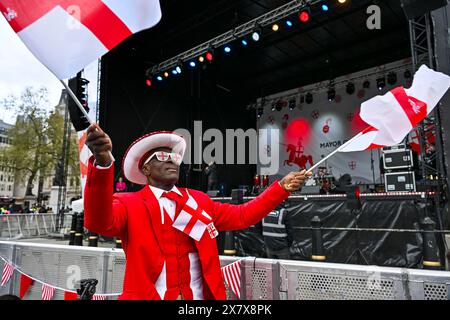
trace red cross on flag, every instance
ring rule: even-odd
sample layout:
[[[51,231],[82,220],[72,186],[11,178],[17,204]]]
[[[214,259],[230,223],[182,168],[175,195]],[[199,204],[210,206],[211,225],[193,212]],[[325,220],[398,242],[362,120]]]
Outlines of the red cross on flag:
[[[211,217],[200,207],[198,205],[194,198],[189,195],[188,200],[178,215],[176,216],[172,226],[177,229],[183,232],[189,236],[199,242],[205,231],[208,231],[210,237],[213,238],[217,237],[218,232],[215,228]]]
[[[435,107],[450,87],[450,77],[442,73],[434,71],[423,64],[416,73],[411,88],[407,89],[400,87],[394,89],[382,96],[377,96],[363,103],[361,107],[360,117],[370,126],[338,150],[341,152],[359,151],[369,149],[395,145],[401,142],[411,130],[425,118]]]
[[[151,27],[158,23],[161,17],[161,12],[159,0],[19,0],[0,0],[0,10],[13,29],[33,54],[60,79],[65,79],[74,75],[88,64],[102,56],[132,34]]]

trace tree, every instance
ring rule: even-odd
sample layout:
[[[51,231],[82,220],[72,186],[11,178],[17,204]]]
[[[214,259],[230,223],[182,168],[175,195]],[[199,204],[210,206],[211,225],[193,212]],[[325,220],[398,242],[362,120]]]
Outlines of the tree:
[[[61,157],[64,126],[64,115],[56,110],[51,112],[46,111],[49,103],[47,97],[48,93],[45,88],[35,89],[27,87],[23,92],[19,98],[15,96],[9,96],[0,103],[0,107],[2,106],[15,112],[17,117],[15,126],[9,129],[7,133],[11,140],[11,145],[0,150],[0,165],[13,169],[15,173],[15,179],[22,181],[27,181],[25,195],[32,195],[33,181],[40,175],[45,177],[53,174],[56,165]],[[72,155],[69,162],[73,170],[77,170]],[[71,142],[71,147],[76,149],[76,141]]]

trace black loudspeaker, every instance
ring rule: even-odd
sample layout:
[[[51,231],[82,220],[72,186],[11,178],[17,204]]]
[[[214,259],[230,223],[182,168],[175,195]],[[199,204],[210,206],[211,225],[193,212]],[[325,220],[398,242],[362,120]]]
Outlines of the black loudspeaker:
[[[437,9],[447,5],[449,0],[401,0],[401,5],[408,19],[411,20],[419,17],[424,15],[429,12]]]

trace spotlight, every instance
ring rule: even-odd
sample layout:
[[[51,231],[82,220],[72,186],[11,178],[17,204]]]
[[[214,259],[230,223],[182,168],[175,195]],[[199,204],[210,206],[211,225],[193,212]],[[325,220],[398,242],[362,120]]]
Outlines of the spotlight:
[[[311,104],[313,101],[313,97],[312,93],[308,92],[305,97],[305,101],[307,104]]]
[[[231,51],[231,50],[230,46],[225,46],[224,49],[225,54],[226,53],[230,53]]]
[[[255,41],[259,41],[260,37],[260,33],[258,31],[254,31],[252,34],[252,39]]]
[[[389,85],[393,85],[396,84],[397,80],[397,74],[394,72],[390,72],[387,76],[387,82]]]
[[[346,0],[338,0],[338,3],[343,4],[344,4],[348,1]]]
[[[193,61],[192,61],[189,63],[190,67],[194,68],[196,65],[197,64]]]
[[[257,110],[257,117],[260,118],[263,114],[263,108],[261,107],[260,106]]]
[[[273,24],[272,27],[272,31],[276,32],[277,31],[279,30],[279,25],[277,24]]]
[[[243,39],[242,38],[241,43],[243,46],[247,46],[248,44],[247,40]]]
[[[169,77],[169,73],[167,71],[165,72],[164,73],[164,77],[167,77],[165,78]]]
[[[177,75],[178,73],[176,69],[174,69],[171,71],[173,75]]]
[[[201,55],[198,59],[200,63],[203,63],[205,58],[202,56]]]
[[[410,79],[411,77],[411,72],[408,70],[407,69],[404,73],[404,78],[406,79]]]
[[[370,81],[369,80],[365,80],[363,84],[363,88],[365,89],[369,89],[370,87]]]
[[[180,59],[177,64],[175,69],[178,74],[182,73],[183,63],[182,59],[181,61]]]
[[[385,77],[384,76],[376,79],[378,89],[381,90],[385,87],[386,83]]]
[[[336,94],[336,92],[334,88],[330,88],[327,93],[328,99],[331,103],[335,98]]]
[[[146,79],[146,85],[149,87],[151,87],[152,83],[150,79]]]
[[[207,61],[211,62],[214,58],[214,56],[212,50],[211,50],[207,52],[205,56]]]
[[[353,82],[349,82],[346,86],[346,92],[350,95],[352,95],[355,91],[355,86]]]
[[[329,11],[329,7],[327,3],[323,3],[321,6],[322,11],[327,12]]]
[[[310,20],[310,12],[309,14],[308,10],[304,10],[299,13],[299,18],[301,22],[306,23]]]
[[[276,101],[272,102],[271,107],[271,111],[275,111],[276,109],[276,102],[274,102]]]
[[[295,109],[296,107],[296,100],[295,98],[290,100],[289,101],[289,110],[291,110],[291,111]]]
[[[287,27],[292,27],[293,25],[292,21],[288,20],[286,20],[286,22],[285,22]]]
[[[163,79],[163,77],[162,76],[158,76],[155,78],[159,81],[162,81]]]
[[[276,111],[281,111],[283,106],[283,104],[281,100],[280,100],[276,102],[275,107]]]
[[[256,25],[253,31],[251,36],[253,41],[259,41],[261,37],[262,33],[262,28],[258,25]]]

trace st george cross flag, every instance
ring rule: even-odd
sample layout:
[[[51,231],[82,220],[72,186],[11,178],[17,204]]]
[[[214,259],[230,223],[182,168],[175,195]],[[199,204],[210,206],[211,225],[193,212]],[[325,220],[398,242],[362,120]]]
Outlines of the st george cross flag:
[[[160,0],[30,0],[0,0],[0,10],[13,29],[33,54],[51,71],[61,80],[73,76],[87,65],[100,57],[131,35],[144,29],[150,28],[158,23],[161,17]]]
[[[338,150],[341,152],[350,152],[395,145],[401,142],[411,130],[425,118],[435,107],[450,87],[450,77],[442,73],[434,71],[423,64],[416,73],[411,88],[407,89],[400,87],[394,89],[382,96],[377,96],[365,102],[361,106],[360,117],[370,126],[362,132],[348,143]]]
[[[41,295],[42,300],[52,300],[55,290],[56,289],[46,284],[42,284],[42,297]]]
[[[229,289],[231,289],[234,294],[239,298],[240,298],[241,273],[241,262],[242,261],[238,260],[221,268],[222,274],[225,281]]]
[[[218,233],[214,226],[211,216],[206,213],[202,208],[200,208],[194,198],[189,195],[189,197],[186,203],[178,215],[175,219],[172,226],[177,229],[183,232],[189,236],[199,242],[205,231],[208,231],[210,237],[213,238],[217,237]],[[164,196],[171,198],[170,193],[166,193]]]
[[[9,263],[5,262],[4,268],[3,270],[1,282],[1,286],[5,286],[8,282],[12,275],[14,270],[13,266]]]

